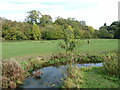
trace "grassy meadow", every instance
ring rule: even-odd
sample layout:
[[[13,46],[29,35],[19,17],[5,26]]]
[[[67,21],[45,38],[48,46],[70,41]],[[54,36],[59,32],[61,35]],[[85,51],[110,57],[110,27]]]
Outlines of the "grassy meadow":
[[[23,41],[7,42],[3,42],[2,45],[2,54],[3,58],[19,57],[30,56],[34,56],[39,55],[48,56],[52,54],[62,52],[66,52],[58,46],[58,43],[62,40],[44,40],[42,41]],[[84,40],[78,40],[79,44],[80,43],[77,48],[76,48],[74,52],[79,53],[86,53],[95,54],[101,52],[110,52],[118,50],[118,39],[92,39],[90,40],[90,44],[88,44],[86,39]]]
[[[81,40],[76,40],[79,42],[76,49],[72,52],[74,56],[72,56],[74,59],[69,58],[70,54],[65,53],[65,51],[59,47],[58,43],[63,41],[61,40],[50,40],[30,41],[6,41],[2,43],[2,50],[3,64],[3,68],[7,68],[2,70],[4,71],[3,77],[3,82],[2,86],[6,88],[11,87],[11,88],[15,88],[20,85],[23,84],[24,79],[31,75],[32,72],[43,67],[64,65],[67,64],[71,65],[71,60],[75,63],[79,63],[84,62],[82,63],[88,62],[86,63],[92,62],[94,63],[99,62],[103,62],[103,67],[95,67],[85,68],[87,67],[82,68],[74,67],[76,68],[69,66],[69,67],[67,71],[67,78],[63,81],[64,85],[60,87],[67,88],[115,88],[119,87],[120,83],[119,77],[118,60],[117,62],[118,39],[89,39],[90,43],[88,45],[87,40],[88,39],[85,39]],[[41,59],[38,58],[38,56],[41,56]],[[47,60],[46,57],[51,57]],[[28,57],[26,58],[23,57]],[[14,77],[15,79],[12,78]]]

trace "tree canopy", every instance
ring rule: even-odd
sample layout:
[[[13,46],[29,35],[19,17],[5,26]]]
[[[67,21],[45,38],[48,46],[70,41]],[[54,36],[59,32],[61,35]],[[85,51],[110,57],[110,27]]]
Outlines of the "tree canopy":
[[[3,18],[1,18],[2,26],[2,38],[4,38],[6,40],[32,40],[49,39],[63,39],[65,35],[65,34],[69,36],[69,34],[73,35],[75,39],[86,38],[112,38],[116,39],[120,38],[119,33],[120,27],[120,22],[116,21],[112,22],[113,23],[109,26],[105,23],[97,30],[95,29],[91,26],[86,25],[85,21],[81,21],[85,23],[84,24],[74,18],[69,18],[65,19],[61,17],[57,16],[54,22],[51,16],[49,15],[44,15],[39,11],[33,10],[26,13],[28,13],[28,14],[24,22],[19,22],[10,20]]]

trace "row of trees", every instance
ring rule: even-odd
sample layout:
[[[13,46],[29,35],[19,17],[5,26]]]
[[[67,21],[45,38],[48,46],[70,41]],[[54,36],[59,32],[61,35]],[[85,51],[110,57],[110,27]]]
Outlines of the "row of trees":
[[[4,38],[6,40],[36,40],[45,39],[49,40],[58,39],[63,39],[65,35],[63,34],[69,34],[70,31],[68,30],[72,30],[72,34],[74,35],[75,39],[84,38],[118,38],[118,24],[120,24],[120,22],[114,22],[109,26],[108,27],[105,23],[102,27],[101,26],[99,30],[95,30],[92,26],[86,26],[84,23],[84,25],[79,21],[73,18],[69,18],[65,19],[61,17],[57,17],[55,21],[53,23],[51,16],[49,15],[44,15],[39,12],[40,11],[33,10],[29,12],[28,11],[28,16],[26,18],[24,22],[20,22],[8,20],[4,18],[0,18],[2,19],[2,38]]]

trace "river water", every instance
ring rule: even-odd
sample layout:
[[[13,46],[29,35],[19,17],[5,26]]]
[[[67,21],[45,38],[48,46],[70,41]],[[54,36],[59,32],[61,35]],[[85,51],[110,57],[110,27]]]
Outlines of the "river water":
[[[41,78],[37,79],[31,76],[27,78],[26,79],[23,84],[23,85],[20,86],[20,88],[50,88],[59,87],[63,85],[63,80],[67,77],[66,73],[67,67],[70,65],[60,65],[62,66],[54,67],[56,66],[45,67],[41,69],[38,69],[44,73],[39,77]],[[77,66],[76,65],[80,68],[83,67],[95,66],[100,67],[102,66],[102,63],[83,63],[85,64],[73,64],[73,66]],[[33,73],[35,72],[34,70]]]

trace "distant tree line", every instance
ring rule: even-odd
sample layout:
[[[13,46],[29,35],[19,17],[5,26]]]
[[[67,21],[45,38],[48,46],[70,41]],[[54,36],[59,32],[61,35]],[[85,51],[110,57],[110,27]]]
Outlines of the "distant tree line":
[[[99,31],[101,34],[100,38],[110,38],[108,37],[116,39],[120,39],[120,21],[113,21],[115,22],[111,22],[113,23],[109,26],[106,25],[106,23],[102,26],[99,28]]]
[[[33,11],[28,12],[27,11],[28,15],[26,18],[24,22],[21,22],[13,21],[3,18],[0,18],[1,19],[2,19],[2,38],[4,38],[6,40],[38,40],[43,39],[48,40],[63,39],[65,35],[63,34],[68,34],[70,33],[69,29],[73,30],[73,32],[72,32],[75,38],[75,39],[86,38],[115,38],[115,39],[119,38],[118,29],[119,31],[120,22],[116,21],[114,22],[109,26],[108,27],[105,23],[104,26],[100,27],[99,30],[95,30],[92,26],[88,26],[84,24],[84,25],[80,23],[82,21],[78,21],[74,18],[69,18],[65,19],[61,17],[57,17],[53,23],[53,21],[51,16],[49,15],[44,15],[40,12],[35,10],[31,10]]]

